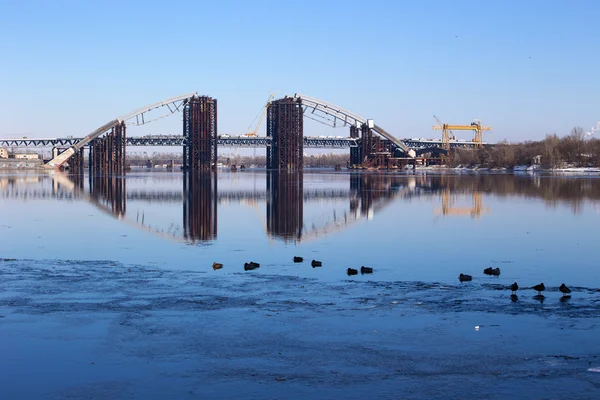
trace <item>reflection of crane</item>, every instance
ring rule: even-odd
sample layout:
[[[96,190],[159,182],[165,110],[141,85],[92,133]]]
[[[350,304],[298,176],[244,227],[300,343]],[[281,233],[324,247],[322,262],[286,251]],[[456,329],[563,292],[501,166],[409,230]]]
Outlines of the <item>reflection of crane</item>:
[[[451,198],[450,189],[445,189],[442,193],[442,208],[435,211],[436,215],[450,216],[463,215],[469,215],[473,218],[479,218],[483,214],[487,213],[491,210],[482,206],[482,194],[477,190],[473,191],[473,207],[453,207],[454,203],[453,199]]]
[[[260,115],[260,117],[257,115],[248,128],[248,132],[244,135],[250,137],[257,137],[257,134],[260,127],[265,116],[270,103],[276,92],[271,92],[269,97]],[[252,125],[257,119],[258,117],[258,121],[256,126],[254,130],[250,131],[250,129]]]
[[[491,126],[483,126],[480,121],[476,119],[469,125],[451,125],[442,123],[438,118],[434,116],[439,125],[435,125],[431,128],[434,130],[442,130],[442,140],[444,149],[449,150],[450,146],[450,136],[451,130],[467,130],[474,131],[475,135],[473,139],[474,147],[478,148],[482,146],[483,131],[493,130]]]

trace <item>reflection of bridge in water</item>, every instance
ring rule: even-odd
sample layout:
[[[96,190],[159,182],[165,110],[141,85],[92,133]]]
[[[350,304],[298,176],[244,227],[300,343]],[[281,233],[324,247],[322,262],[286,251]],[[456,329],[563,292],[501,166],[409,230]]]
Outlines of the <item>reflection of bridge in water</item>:
[[[241,189],[237,190],[217,190],[217,178],[214,172],[208,171],[194,174],[184,174],[182,190],[127,187],[125,177],[90,177],[86,180],[82,174],[68,175],[56,173],[49,178],[44,176],[37,177],[37,183],[48,180],[51,184],[38,184],[23,188],[10,178],[0,179],[2,197],[6,199],[53,199],[69,201],[82,200],[88,201],[104,211],[130,224],[163,236],[189,242],[207,242],[217,238],[218,204],[237,203],[257,208],[257,201],[264,201],[266,208],[265,230],[269,236],[287,241],[305,241],[343,229],[362,219],[370,219],[395,199],[407,199],[440,195],[442,202],[442,215],[470,215],[474,217],[486,211],[481,204],[481,195],[475,185],[468,185],[463,189],[456,187],[449,189],[455,181],[442,176],[350,173],[348,188],[305,188],[303,172],[269,172],[265,174],[266,190]],[[166,230],[149,226],[144,211],[133,218],[125,218],[129,201],[151,204],[181,204],[183,219],[182,229],[170,227]],[[304,205],[313,202],[319,202],[327,199],[348,200],[348,208],[341,213],[334,210],[323,225],[316,226],[305,223]],[[474,208],[464,210],[455,208],[453,196],[458,193],[472,194],[475,200]]]
[[[444,216],[461,215],[476,218],[488,211],[483,204],[484,196],[537,198],[550,206],[562,204],[571,208],[574,214],[580,212],[585,201],[596,204],[600,201],[600,185],[594,184],[593,180],[554,176],[545,178],[515,175],[457,175],[356,173],[350,175],[348,188],[313,189],[304,186],[296,192],[281,193],[275,198],[274,190],[228,189],[201,191],[209,198],[202,200],[207,204],[216,200],[217,204],[237,203],[250,207],[256,207],[258,201],[270,202],[273,208],[270,212],[269,221],[264,222],[265,229],[271,236],[289,240],[307,240],[345,228],[354,222],[374,215],[396,199],[406,200],[439,198],[441,208],[434,208],[434,215]],[[140,189],[136,187],[135,176],[127,178],[131,183],[126,187],[123,178],[100,181],[96,180],[96,185],[89,188],[88,180],[76,175],[69,178],[59,172],[53,175],[16,175],[12,177],[0,177],[0,199],[5,200],[15,199],[20,200],[53,199],[61,201],[90,201],[105,212],[145,230],[150,230],[142,215],[135,216],[130,212],[129,218],[124,218],[128,202],[134,201],[146,204],[184,204],[184,190],[170,190]],[[305,205],[328,199],[348,200],[349,208],[342,213],[334,214],[324,226],[314,227],[301,220],[300,215],[306,220]],[[301,210],[290,212],[285,196],[297,196],[300,192],[302,197]],[[162,181],[180,180],[181,175],[161,174],[151,174],[159,186],[172,186]],[[216,232],[216,220],[217,207],[213,207],[214,219],[200,217],[208,226],[203,230]],[[180,232],[152,232],[174,239],[184,239],[183,228]],[[270,219],[281,218],[289,214],[294,216],[291,221],[283,222]],[[198,202],[198,193],[195,198],[185,200],[191,203]],[[457,208],[459,199],[467,203]]]

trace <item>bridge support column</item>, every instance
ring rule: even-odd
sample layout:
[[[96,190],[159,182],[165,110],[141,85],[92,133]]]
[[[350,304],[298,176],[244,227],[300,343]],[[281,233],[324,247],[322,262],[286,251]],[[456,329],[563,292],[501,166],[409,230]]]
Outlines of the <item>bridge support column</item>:
[[[183,215],[184,237],[185,239],[193,242],[214,240],[217,236],[217,180],[215,171],[199,171],[195,173],[185,173],[184,178],[184,198]]]
[[[374,136],[371,128],[366,124],[361,125],[360,156],[360,166],[364,168],[370,168],[385,169],[397,166],[395,162],[391,160],[394,150],[393,145],[389,140],[387,141],[382,140],[380,136]]]
[[[361,156],[360,164],[364,165],[372,152],[373,142],[373,135],[372,131],[367,124],[361,124],[361,141],[360,158]]]
[[[76,151],[74,155],[68,160],[69,168],[69,173],[73,175],[83,175],[84,171],[84,150],[82,147],[80,150]]]
[[[124,122],[120,122],[122,123],[115,127],[111,133],[113,137],[113,147],[112,151],[113,157],[113,173],[120,175],[124,174],[126,170],[126,127]]]
[[[302,239],[303,215],[303,203],[304,199],[303,190],[303,173],[300,171],[286,172],[288,171],[269,171],[267,175],[267,231],[269,235],[281,238],[285,241],[298,240]]]
[[[100,138],[93,140],[90,144],[90,175],[121,175],[125,173],[126,167],[126,127],[123,121],[122,123],[111,129],[111,132]]]
[[[271,137],[271,146],[267,146],[267,168],[281,170],[302,170],[303,166],[303,117],[302,102],[300,98],[285,97],[285,98],[271,102],[268,108],[267,115],[267,137]]]
[[[93,155],[94,157],[93,150],[93,145],[94,141],[91,141],[88,147],[88,172],[89,176],[91,176],[93,171]]]
[[[208,170],[216,168],[217,152],[217,100],[210,97],[204,96],[200,97],[194,96],[187,103],[184,107],[183,114],[183,134],[185,142],[183,152],[184,159],[183,164],[185,170]]]
[[[358,141],[358,147],[350,147],[350,167],[355,168],[361,164],[361,141]],[[350,126],[350,137],[357,139],[359,138],[359,129],[355,126]]]

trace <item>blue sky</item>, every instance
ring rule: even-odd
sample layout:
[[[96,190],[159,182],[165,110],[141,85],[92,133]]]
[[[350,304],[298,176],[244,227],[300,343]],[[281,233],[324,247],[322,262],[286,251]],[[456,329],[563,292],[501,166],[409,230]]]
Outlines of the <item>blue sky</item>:
[[[0,137],[74,135],[86,134],[105,122],[141,106],[179,94],[196,91],[219,98],[219,133],[243,133],[265,102],[270,90],[279,89],[279,95],[301,93],[326,100],[371,119],[398,137],[435,137],[433,113],[448,123],[463,124],[477,117],[494,128],[487,141],[539,139],[548,133],[566,134],[576,124],[588,129],[600,119],[600,1],[301,1],[180,1],[176,2],[130,1],[33,1],[23,2],[0,0]],[[182,127],[178,116],[130,133],[179,133]],[[346,131],[308,124],[308,134],[347,135]]]

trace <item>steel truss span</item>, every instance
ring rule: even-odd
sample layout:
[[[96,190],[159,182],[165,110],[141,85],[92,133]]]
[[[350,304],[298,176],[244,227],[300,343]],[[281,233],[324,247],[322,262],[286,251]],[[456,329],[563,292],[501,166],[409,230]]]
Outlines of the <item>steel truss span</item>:
[[[82,138],[45,138],[41,139],[0,139],[0,147],[69,147],[82,140]],[[177,135],[151,135],[147,136],[131,137],[127,135],[126,142],[127,146],[185,146],[185,137]],[[341,149],[354,148],[358,147],[358,138],[327,138],[305,137],[303,139],[305,148],[337,148]],[[222,135],[217,139],[218,147],[259,148],[265,148],[270,142],[272,138],[266,137],[231,137]],[[415,149],[442,147],[442,140],[424,141],[409,139],[401,139],[402,142],[409,147]],[[461,142],[450,142],[451,148],[473,148],[475,143],[468,141]],[[484,143],[485,146],[491,146],[491,144]]]

